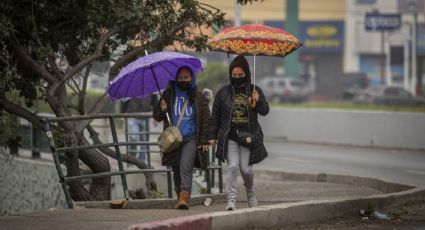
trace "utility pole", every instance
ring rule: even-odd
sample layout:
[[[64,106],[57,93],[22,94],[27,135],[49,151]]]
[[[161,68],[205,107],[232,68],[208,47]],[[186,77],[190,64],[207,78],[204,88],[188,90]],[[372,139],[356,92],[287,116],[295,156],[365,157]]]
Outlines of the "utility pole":
[[[418,91],[422,87],[421,76],[418,76],[417,71],[417,13],[418,12],[414,11],[413,16],[413,20],[412,39],[412,65],[411,69],[412,73],[412,91],[411,91],[413,95],[417,95]],[[420,83],[419,87],[418,83]]]
[[[241,25],[240,16],[240,9],[241,5],[236,1],[238,0],[235,0],[234,17],[234,26],[239,26]]]
[[[286,15],[285,28],[297,37],[299,37],[299,25],[298,10],[299,12],[298,0],[286,0]],[[284,62],[285,74],[288,76],[298,77],[299,75],[299,52],[295,51],[286,57]]]
[[[411,77],[409,87],[410,90],[413,95],[422,95],[422,76],[419,76],[417,72],[417,48],[418,50],[417,43],[417,21],[418,13],[423,13],[424,5],[424,0],[398,0],[398,8],[401,13],[412,14],[413,18],[411,36],[411,64],[410,62]]]

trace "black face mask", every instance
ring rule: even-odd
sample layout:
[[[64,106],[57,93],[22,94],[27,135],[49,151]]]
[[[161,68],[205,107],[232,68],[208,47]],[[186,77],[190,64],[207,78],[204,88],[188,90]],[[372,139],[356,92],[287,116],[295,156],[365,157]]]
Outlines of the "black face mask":
[[[232,77],[231,78],[231,84],[236,87],[244,87],[246,85],[247,81],[247,77],[238,78]]]
[[[183,81],[179,82],[178,80],[177,84],[179,88],[183,91],[189,91],[191,88],[191,82],[189,81]]]

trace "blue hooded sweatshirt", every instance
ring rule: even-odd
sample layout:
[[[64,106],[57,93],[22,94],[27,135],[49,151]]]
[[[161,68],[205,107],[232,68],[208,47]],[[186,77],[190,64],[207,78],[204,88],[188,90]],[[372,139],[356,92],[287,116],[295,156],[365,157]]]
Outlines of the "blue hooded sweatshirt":
[[[190,137],[196,134],[197,125],[196,120],[196,107],[194,103],[189,101],[189,103],[183,116],[180,124],[179,129],[181,133],[184,138]],[[180,115],[181,110],[186,100],[189,100],[188,94],[186,91],[182,91],[176,83],[174,89],[175,94],[175,98],[173,99],[172,122],[174,126],[176,125]],[[196,85],[195,75],[190,70],[192,78],[191,85],[192,89],[194,89]]]

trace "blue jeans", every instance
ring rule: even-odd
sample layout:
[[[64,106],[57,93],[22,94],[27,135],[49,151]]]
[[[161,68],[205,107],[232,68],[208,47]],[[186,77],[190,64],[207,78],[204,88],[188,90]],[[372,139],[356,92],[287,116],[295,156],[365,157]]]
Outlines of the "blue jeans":
[[[196,142],[195,137],[183,141],[182,146],[179,162],[179,164],[172,166],[174,183],[175,189],[176,192],[185,191],[191,192],[194,163],[196,158],[197,151],[196,146]]]
[[[252,165],[249,165],[250,149],[242,146],[238,144],[238,143],[234,141],[229,139],[228,146],[227,166],[226,175],[226,193],[228,199],[236,199],[237,195],[237,180],[238,170],[240,170],[243,179],[246,192],[253,192],[253,181],[254,177],[253,176]]]

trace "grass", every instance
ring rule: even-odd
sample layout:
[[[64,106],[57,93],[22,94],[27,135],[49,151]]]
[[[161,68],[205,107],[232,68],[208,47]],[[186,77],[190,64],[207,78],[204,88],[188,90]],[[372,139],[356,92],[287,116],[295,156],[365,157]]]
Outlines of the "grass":
[[[271,106],[277,108],[292,108],[315,109],[331,109],[354,110],[378,111],[405,112],[412,112],[425,113],[425,106],[419,107],[411,107],[389,106],[369,104],[357,104],[346,102],[308,102],[306,103],[300,103],[296,104],[288,103],[271,103]]]

